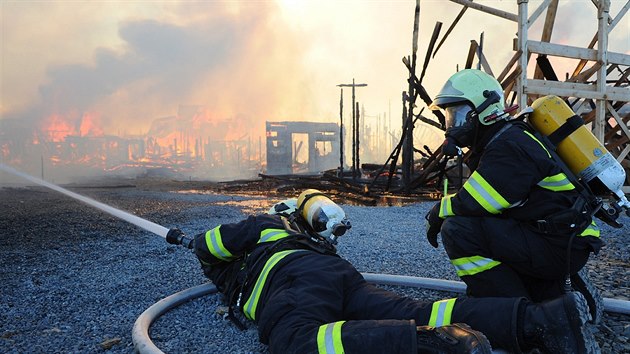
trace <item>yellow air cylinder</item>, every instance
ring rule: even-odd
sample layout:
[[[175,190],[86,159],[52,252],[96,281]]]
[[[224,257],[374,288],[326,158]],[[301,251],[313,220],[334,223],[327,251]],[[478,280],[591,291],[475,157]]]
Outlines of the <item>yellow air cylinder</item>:
[[[582,125],[557,144],[556,152],[573,173],[591,186],[595,192],[602,185],[622,201],[621,205],[629,203],[621,190],[626,177],[624,169],[619,163],[597,139],[586,126]],[[533,110],[529,117],[529,123],[543,135],[548,136],[562,126],[567,120],[575,115],[571,108],[559,97],[551,95],[536,99],[531,106]]]
[[[301,215],[317,233],[325,237],[331,237],[335,229],[341,225],[345,225],[346,216],[342,208],[336,204],[326,196],[316,189],[307,189],[299,195],[297,203],[298,207],[301,207]]]

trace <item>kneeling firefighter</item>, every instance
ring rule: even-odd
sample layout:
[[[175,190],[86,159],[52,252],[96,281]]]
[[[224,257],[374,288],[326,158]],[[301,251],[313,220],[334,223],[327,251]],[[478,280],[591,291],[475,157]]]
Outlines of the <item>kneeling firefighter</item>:
[[[571,293],[542,304],[533,304],[523,298],[454,298],[434,302],[413,300],[379,288],[367,282],[351,264],[337,255],[335,246],[338,240],[351,226],[342,208],[318,191],[310,189],[301,193],[297,199],[289,199],[275,205],[265,214],[251,216],[238,223],[219,225],[189,240],[179,229],[172,229],[167,236],[168,243],[183,245],[193,249],[205,274],[223,294],[230,309],[228,317],[241,327],[243,316],[257,324],[260,342],[268,345],[272,353],[491,353],[489,340],[497,347],[517,352],[537,348],[549,353],[593,353],[592,336],[584,326],[588,313],[584,298],[577,293]],[[240,311],[242,316],[236,316],[234,310]]]
[[[467,69],[452,75],[438,94],[430,108],[445,110],[447,126],[443,151],[447,153],[469,147],[468,165],[473,173],[457,193],[443,197],[427,214],[427,237],[431,245],[438,248],[437,237],[441,231],[443,245],[460,278],[467,284],[467,294],[477,297],[500,296],[521,296],[536,302],[551,299],[572,290],[571,285],[588,299],[593,321],[598,322],[603,310],[601,296],[588,280],[583,269],[591,253],[597,253],[603,245],[598,227],[593,218],[601,207],[601,199],[595,198],[566,168],[543,136],[522,119],[510,117],[509,112],[518,107],[505,108],[502,87],[496,79],[479,70]]]

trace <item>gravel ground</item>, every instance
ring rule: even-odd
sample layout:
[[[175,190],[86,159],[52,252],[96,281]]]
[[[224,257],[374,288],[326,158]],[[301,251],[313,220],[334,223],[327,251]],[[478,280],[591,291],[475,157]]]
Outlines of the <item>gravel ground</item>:
[[[206,282],[194,256],[185,249],[167,244],[164,239],[63,195],[40,187],[0,187],[0,285],[0,353],[130,353],[134,351],[131,334],[134,321],[148,307],[166,296]],[[423,217],[432,203],[423,202],[404,206],[380,207],[343,205],[353,224],[352,230],[340,240],[339,252],[363,272],[395,274],[458,280],[442,247],[434,249],[425,241]],[[162,188],[140,188],[132,185],[90,187],[73,185],[71,190],[167,227],[178,227],[191,236],[221,223],[238,221],[249,213],[267,210],[272,203],[283,198],[263,199],[259,196],[225,195],[189,191],[170,192]],[[258,343],[256,329],[251,325],[242,333],[219,315],[220,295],[210,295],[191,301],[163,315],[151,328],[151,337],[156,345],[167,353],[266,353],[266,347]],[[627,226],[620,230],[604,227],[603,237],[607,246],[588,262],[589,273],[605,297],[630,301],[630,237],[630,218],[623,216],[620,221]],[[602,324],[594,330],[603,353],[630,353],[630,316],[606,313]],[[397,287],[390,288],[414,297],[430,300],[456,296],[452,293]]]

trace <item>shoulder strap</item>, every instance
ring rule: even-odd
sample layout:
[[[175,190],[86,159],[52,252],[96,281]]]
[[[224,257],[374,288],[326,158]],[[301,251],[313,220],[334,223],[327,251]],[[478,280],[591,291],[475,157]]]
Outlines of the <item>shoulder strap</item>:
[[[551,134],[549,137],[545,136],[532,127],[529,123],[520,120],[513,123],[515,123],[534,135],[545,147],[555,162],[558,164],[562,171],[580,194],[588,202],[589,212],[591,217],[595,216],[607,223],[616,222],[613,220],[606,220],[607,213],[603,213],[599,212],[602,207],[603,203],[602,199],[596,196],[592,191],[589,186],[577,177],[568,167],[556,152],[557,147],[553,141],[558,142],[563,140],[577,128],[564,128],[563,131],[553,136],[554,141],[550,140]],[[575,119],[568,126],[566,122],[562,127],[575,127]]]

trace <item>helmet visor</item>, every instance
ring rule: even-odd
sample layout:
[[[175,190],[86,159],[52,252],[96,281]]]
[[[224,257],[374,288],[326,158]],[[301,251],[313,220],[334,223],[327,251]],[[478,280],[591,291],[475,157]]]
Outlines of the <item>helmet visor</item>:
[[[446,128],[449,128],[461,126],[465,123],[472,109],[469,105],[456,105],[445,108],[445,118]]]

